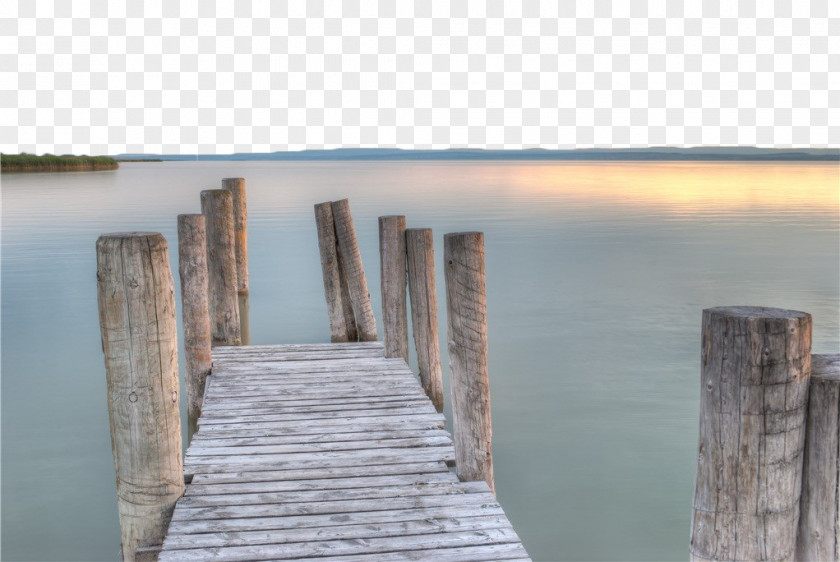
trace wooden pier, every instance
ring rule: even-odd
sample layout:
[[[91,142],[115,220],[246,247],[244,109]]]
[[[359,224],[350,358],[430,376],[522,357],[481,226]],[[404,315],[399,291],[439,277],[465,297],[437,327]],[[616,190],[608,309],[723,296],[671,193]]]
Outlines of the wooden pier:
[[[186,454],[184,470],[189,483],[184,496],[177,502],[159,560],[164,561],[301,559],[354,560],[526,560],[528,555],[486,482],[460,482],[447,466],[454,462],[453,443],[438,412],[403,360],[385,358],[383,344],[375,342],[214,348],[213,371],[208,383],[199,426]]]
[[[428,229],[407,230],[404,216],[379,217],[384,340],[380,342],[348,200],[315,204],[315,219],[332,343],[249,346],[246,182],[239,178],[223,180],[224,189],[201,191],[201,214],[178,216],[178,251],[186,370],[188,449],[182,458],[174,284],[169,265],[167,241],[160,234],[133,232],[102,235],[97,243],[98,294],[124,560],[202,561],[305,560],[528,560],[528,554],[495,497],[488,379],[483,234],[475,232],[446,234],[444,245],[448,335],[455,437],[445,432],[432,237]],[[407,287],[411,290],[412,320],[419,363],[419,378],[408,367]]]

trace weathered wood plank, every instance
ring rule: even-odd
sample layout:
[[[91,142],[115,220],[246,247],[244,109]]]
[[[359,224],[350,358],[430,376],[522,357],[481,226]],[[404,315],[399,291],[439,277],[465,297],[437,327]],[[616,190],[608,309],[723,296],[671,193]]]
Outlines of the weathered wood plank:
[[[399,439],[355,441],[350,441],[323,443],[273,444],[245,445],[214,445],[218,442],[202,440],[190,448],[191,457],[202,456],[223,455],[268,454],[314,452],[324,452],[346,450],[354,450],[384,448],[409,448],[428,447],[451,446],[452,442],[447,436],[442,437],[423,437]]]
[[[268,417],[275,416],[274,412],[279,412],[283,415],[290,414],[310,414],[345,413],[349,415],[363,415],[362,412],[381,414],[387,414],[390,410],[399,409],[404,411],[409,408],[412,413],[436,413],[434,407],[426,401],[408,398],[396,401],[380,401],[364,403],[348,404],[341,403],[337,404],[292,406],[287,405],[283,406],[257,407],[242,411],[238,410],[208,408],[204,418],[209,421],[220,420],[230,418],[243,418],[264,420]]]
[[[504,515],[475,516],[475,517],[426,519],[398,522],[384,522],[377,524],[332,526],[324,528],[310,528],[261,531],[212,533],[199,535],[182,535],[168,538],[164,545],[166,550],[263,545],[282,545],[318,541],[347,540],[355,541],[384,537],[403,537],[428,534],[478,531],[488,529],[510,528],[510,524]]]
[[[248,353],[254,351],[289,352],[316,350],[314,351],[333,350],[362,349],[379,349],[384,350],[384,343],[377,341],[369,341],[365,342],[317,343],[252,345],[246,346],[218,346],[213,349],[213,355]]]
[[[211,433],[199,436],[194,440],[197,447],[207,444],[212,444],[234,446],[247,445],[278,445],[303,443],[308,444],[349,442],[370,441],[376,441],[387,442],[392,440],[413,439],[445,439],[451,441],[450,435],[444,430],[431,430],[425,429],[412,431],[380,431],[337,433],[296,434],[277,436],[229,437],[216,435]]]
[[[237,283],[238,308],[240,324],[241,344],[247,346],[250,342],[249,313],[249,281],[247,239],[247,203],[245,183],[244,178],[224,178],[222,182],[222,188],[230,192],[232,197],[234,245]]]
[[[386,357],[399,357],[408,363],[408,334],[406,304],[406,254],[405,233],[406,225],[405,216],[382,216],[378,219],[379,233],[381,296],[383,327],[383,335]]]
[[[328,412],[302,413],[278,414],[246,416],[202,418],[200,425],[206,427],[230,424],[255,424],[265,422],[288,422],[318,420],[329,420],[333,422],[343,421],[347,423],[354,423],[361,418],[378,418],[397,417],[410,418],[425,417],[429,419],[437,419],[444,421],[443,417],[431,408],[434,412],[419,412],[413,407],[396,407],[385,410],[360,410],[350,416],[345,412],[340,411]]]
[[[248,424],[228,425],[199,428],[198,437],[220,437],[229,436],[250,437],[267,436],[329,434],[352,433],[367,431],[421,431],[427,429],[439,429],[443,427],[439,418],[431,420],[410,420],[400,419],[387,421],[366,419],[353,423],[331,423],[327,420],[317,420],[292,425],[280,423],[266,424]]]
[[[207,253],[209,300],[209,310],[211,322],[212,345],[238,345],[242,344],[237,289],[233,205],[231,193],[225,190],[218,190],[206,190],[201,192],[201,207],[205,220]]]
[[[452,447],[442,445],[434,447],[406,448],[392,448],[384,447],[369,449],[362,449],[347,451],[316,451],[304,453],[232,455],[205,455],[188,451],[185,460],[185,465],[192,468],[200,465],[221,466],[225,464],[233,464],[244,466],[255,464],[271,464],[276,463],[285,465],[296,462],[305,463],[316,462],[320,460],[331,461],[350,461],[354,463],[367,459],[377,459],[390,455],[408,459],[414,457],[433,458],[437,460],[450,459],[454,458]]]
[[[165,551],[161,553],[160,560],[187,560],[242,561],[264,558],[275,559],[286,559],[294,557],[304,557],[309,558],[320,555],[345,556],[362,553],[369,553],[416,550],[420,549],[461,547],[467,545],[480,545],[518,542],[519,538],[511,528],[489,528],[477,531],[462,531],[451,533],[439,533],[398,537],[385,537],[351,541],[344,540],[330,541],[314,541],[281,545],[255,545],[243,547],[232,547]]]
[[[251,530],[318,528],[356,524],[374,524],[392,521],[414,521],[420,519],[439,517],[462,517],[501,514],[501,506],[494,500],[490,502],[485,494],[470,494],[461,496],[431,496],[423,498],[407,498],[410,507],[398,509],[360,510],[336,513],[331,511],[321,514],[301,514],[246,518],[234,518],[173,521],[170,527],[170,533],[184,535],[221,532],[237,532]],[[422,505],[414,506],[421,501]]]
[[[437,473],[449,473],[449,468],[441,461],[413,462],[407,461],[402,463],[386,464],[374,464],[362,466],[348,466],[317,468],[278,470],[267,469],[254,471],[244,470],[233,472],[220,472],[195,475],[191,484],[199,485],[206,484],[258,482],[271,482],[316,479],[351,478],[365,476],[418,475]]]
[[[274,405],[281,408],[285,405],[293,406],[298,405],[358,404],[372,402],[389,402],[403,400],[412,400],[423,397],[410,389],[399,391],[391,391],[387,390],[376,391],[378,395],[354,397],[350,398],[338,393],[330,394],[322,394],[309,398],[305,397],[294,399],[296,397],[283,396],[276,398],[270,396],[264,397],[255,396],[245,397],[234,397],[228,400],[214,396],[208,404],[220,409],[237,409],[259,407],[265,407],[269,405]]]
[[[438,562],[475,562],[495,560],[505,560],[510,562],[514,560],[530,560],[523,546],[519,543],[513,543],[479,545],[455,548],[423,549],[390,552],[378,554],[365,554],[349,556],[322,556],[317,560],[349,562],[393,562],[427,560]],[[292,559],[288,562],[306,562],[302,559]]]

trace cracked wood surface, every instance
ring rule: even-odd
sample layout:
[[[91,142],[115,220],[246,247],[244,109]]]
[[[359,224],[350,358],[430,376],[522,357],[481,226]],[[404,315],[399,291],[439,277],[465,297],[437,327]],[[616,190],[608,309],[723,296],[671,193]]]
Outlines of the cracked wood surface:
[[[241,345],[241,332],[238,301],[233,206],[232,195],[228,190],[218,189],[202,191],[200,195],[202,213],[205,218],[208,275],[209,307],[211,326],[212,345]]]
[[[208,379],[205,407],[185,461],[185,473],[192,479],[175,508],[159,561],[216,560],[498,560],[528,560],[528,555],[486,482],[462,482],[447,467],[456,459],[451,436],[443,429],[444,421],[402,359],[386,359],[382,343],[288,345],[214,348],[214,371]]]

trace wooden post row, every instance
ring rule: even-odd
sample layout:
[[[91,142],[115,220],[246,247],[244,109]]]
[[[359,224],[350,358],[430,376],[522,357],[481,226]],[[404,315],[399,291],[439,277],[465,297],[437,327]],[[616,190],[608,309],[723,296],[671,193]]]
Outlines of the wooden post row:
[[[412,328],[417,356],[420,380],[426,394],[435,406],[438,412],[442,412],[444,403],[440,351],[438,332],[436,280],[435,275],[433,237],[431,229],[407,229],[405,233],[408,271],[408,281],[411,310]]]
[[[174,285],[169,265],[167,243],[161,234],[133,232],[102,235],[96,243],[99,316],[108,390],[108,404],[112,450],[116,472],[117,499],[121,530],[122,555],[125,561],[139,560],[141,552],[151,550],[162,542],[176,502],[184,491],[182,459]]]
[[[183,327],[186,368],[188,434],[188,443],[197,429],[197,421],[200,415],[206,379],[212,368],[210,323],[208,299],[208,279],[205,224],[204,216],[199,214],[178,215],[179,269],[181,285]]]
[[[691,527],[690,555],[692,560],[792,560],[796,546],[808,387],[810,374],[811,316],[803,312],[759,307],[724,307],[703,310],[700,424],[696,482]]]
[[[315,204],[315,214],[325,294],[330,324],[332,342],[341,342],[358,341],[358,336],[346,278],[342,270],[341,263],[338,256],[338,249],[331,202]]]
[[[348,200],[344,199],[340,201],[315,205],[315,211],[325,292],[330,320],[332,341],[377,341],[376,324]]]
[[[444,240],[444,260],[446,284],[448,348],[449,352],[455,452],[457,476],[463,481],[485,480],[495,494],[493,467],[490,396],[487,357],[487,333],[484,240],[483,233],[476,232],[446,234]]]
[[[241,344],[241,333],[239,316],[234,228],[233,199],[229,191],[220,189],[201,191],[201,206],[205,221],[206,234],[209,298],[212,345],[232,346]]]
[[[840,354],[828,355],[813,355],[803,471],[800,518],[796,560],[803,562],[837,562],[840,558],[840,467]]]
[[[244,178],[227,178],[222,180],[222,187],[231,193],[233,208],[235,257],[236,266],[238,305],[241,340],[242,345],[250,345],[249,314],[249,283],[247,237],[247,207],[245,183]]]
[[[406,241],[405,237],[406,225],[405,216],[381,216],[379,220],[379,231],[382,314],[385,356],[391,358],[402,358],[408,363],[408,336],[406,302]]]

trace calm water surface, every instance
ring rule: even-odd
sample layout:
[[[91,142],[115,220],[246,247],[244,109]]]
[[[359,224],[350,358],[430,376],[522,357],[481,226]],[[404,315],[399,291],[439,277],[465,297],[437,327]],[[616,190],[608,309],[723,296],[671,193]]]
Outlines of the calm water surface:
[[[438,261],[444,232],[481,229],[485,232],[495,459],[498,496],[531,554],[537,560],[674,560],[686,558],[697,439],[700,320],[703,307],[734,304],[763,305],[808,310],[814,317],[814,352],[837,353],[840,255],[838,200],[840,177],[837,164],[657,163],[377,162],[274,163],[124,163],[118,171],[2,176],[2,552],[4,560],[117,560],[119,535],[107,416],[105,378],[97,317],[94,240],[103,232],[131,230],[161,231],[176,249],[176,214],[199,212],[199,190],[219,187],[221,178],[241,176],[248,180],[252,343],[319,342],[329,338],[312,207],[317,202],[350,197],[374,306],[380,319],[377,215],[406,214],[409,227],[433,227]],[[442,265],[438,263],[438,292],[443,295]],[[177,283],[177,255],[170,253]]]

